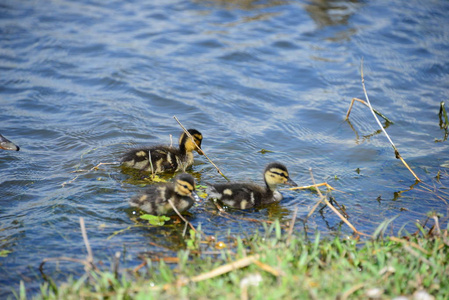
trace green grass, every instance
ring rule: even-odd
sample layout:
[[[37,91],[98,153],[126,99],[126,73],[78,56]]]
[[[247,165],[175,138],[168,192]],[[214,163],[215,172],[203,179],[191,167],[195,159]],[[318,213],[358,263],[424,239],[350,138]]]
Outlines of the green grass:
[[[449,295],[449,285],[447,279],[449,272],[449,240],[445,229],[440,235],[429,235],[422,230],[419,235],[383,238],[361,242],[354,239],[343,239],[339,237],[331,239],[321,238],[318,233],[311,241],[302,236],[289,236],[280,230],[280,224],[276,223],[262,233],[258,233],[246,238],[236,238],[234,244],[212,256],[201,253],[201,235],[197,233],[190,241],[192,250],[182,250],[178,252],[179,261],[173,265],[148,260],[147,266],[138,272],[123,270],[117,279],[112,272],[91,272],[78,279],[71,279],[58,286],[47,283],[41,286],[41,292],[36,298],[51,299],[249,299],[368,299],[368,295],[377,295],[379,299],[390,299],[401,295],[410,296],[419,291],[432,295],[437,299],[447,299]],[[207,273],[219,267],[258,254],[258,262],[250,261],[247,265],[222,274],[203,279],[195,276]],[[26,298],[23,285],[16,298]]]

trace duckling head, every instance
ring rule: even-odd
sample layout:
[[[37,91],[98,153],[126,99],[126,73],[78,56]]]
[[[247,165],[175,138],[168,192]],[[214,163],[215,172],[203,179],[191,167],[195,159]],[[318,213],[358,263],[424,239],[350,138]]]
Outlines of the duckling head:
[[[286,184],[294,186],[298,186],[297,185],[289,176],[288,170],[287,169],[283,164],[275,162],[276,163],[272,163],[268,164],[264,172],[264,178],[267,185],[269,189],[273,191],[276,190],[277,186],[281,184]]]
[[[20,149],[19,147],[4,137],[0,134],[0,149],[8,150],[19,151]]]
[[[195,192],[195,183],[194,178],[190,174],[182,173],[175,177],[174,184],[174,189],[177,194],[183,197],[189,197],[196,201],[200,200],[199,199]]]
[[[179,145],[180,149],[184,149],[188,153],[194,151],[194,150],[198,152],[198,154],[203,155],[203,153],[201,149],[201,143],[203,138],[202,134],[198,131],[194,129],[189,129],[187,130],[193,138],[196,144],[196,145],[194,143],[192,140],[185,132],[181,134],[179,141]],[[198,144],[199,149],[195,146]]]

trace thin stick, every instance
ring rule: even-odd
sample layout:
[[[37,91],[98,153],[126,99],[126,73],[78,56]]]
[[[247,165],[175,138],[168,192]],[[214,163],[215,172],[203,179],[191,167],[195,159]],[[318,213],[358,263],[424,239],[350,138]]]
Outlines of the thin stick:
[[[281,272],[275,269],[269,265],[263,263],[258,260],[255,260],[254,263],[256,265],[262,269],[263,270],[270,273],[275,276],[278,277],[284,274]]]
[[[148,150],[149,160],[150,165],[151,169],[151,178],[154,179],[154,170],[152,160],[151,154],[151,150]]]
[[[92,266],[94,266],[93,263],[93,255],[92,250],[89,243],[85,226],[84,220],[83,216],[82,218],[81,216],[79,220],[83,238],[87,251],[88,254],[86,259],[88,263]]]
[[[133,269],[134,274],[135,273],[138,272],[141,268],[147,265],[147,261],[143,261],[143,262]]]
[[[401,156],[399,152],[389,136],[377,117],[372,107],[366,90],[364,81],[363,64],[363,59],[362,57],[361,64],[361,75],[362,85],[367,103],[376,121],[386,136],[393,148],[394,149],[396,158],[400,159],[402,162],[406,167],[419,182],[421,182],[421,181]]]
[[[332,211],[339,216],[341,220],[347,224],[355,233],[365,235],[367,235],[360,232],[343,216],[338,211],[321,193],[321,192],[318,188],[317,190],[319,195],[329,208],[331,208]],[[310,169],[309,169],[313,184],[315,181],[313,175],[311,167]]]
[[[196,230],[191,223],[186,220],[179,212],[175,206],[169,198],[168,202],[172,207],[173,209],[182,220],[191,227],[191,229],[195,231],[196,233]]]
[[[356,100],[357,101],[369,107],[369,105],[363,100],[356,98],[352,98],[351,103],[348,110],[346,115],[345,120],[348,120],[350,114],[352,110],[353,104]],[[390,120],[384,115],[378,111],[374,109],[373,110],[374,112],[381,117],[386,121],[389,123],[393,124],[395,123]]]
[[[120,259],[121,253],[117,251],[115,254],[114,259],[114,263],[113,270],[115,278],[118,279],[118,275]]]
[[[334,197],[330,197],[331,201],[336,205],[339,210],[340,208],[340,211],[344,214],[345,218],[348,218],[349,217],[347,213],[345,208],[341,207]]]
[[[219,212],[226,214],[228,213],[216,202],[218,201],[211,201],[215,204],[216,208],[220,211]]]
[[[178,123],[184,131],[192,140],[197,149],[199,149],[210,163],[215,167],[219,174],[223,177],[228,181],[230,181],[221,171],[212,161],[206,154],[203,149],[202,149],[197,145],[192,136],[181,123],[176,116],[173,116],[173,117]]]
[[[249,256],[230,263],[219,267],[209,272],[204,273],[193,277],[189,280],[192,282],[197,282],[202,281],[216,277],[229,272],[235,270],[248,266],[258,260],[259,260],[260,256],[261,255],[256,254],[256,255]]]
[[[293,212],[293,217],[288,231],[287,244],[291,243],[290,242],[290,241],[293,231],[294,226],[296,219],[298,208],[299,207],[295,207],[294,214]]]
[[[320,198],[315,204],[309,212],[306,218],[308,219],[314,212],[317,208],[322,202],[323,201],[323,197],[320,197]]]
[[[332,186],[325,182],[323,183],[321,183],[312,185],[297,187],[287,188],[287,190],[300,190],[305,189],[316,188],[320,186],[326,186],[327,188],[331,190],[336,190]]]

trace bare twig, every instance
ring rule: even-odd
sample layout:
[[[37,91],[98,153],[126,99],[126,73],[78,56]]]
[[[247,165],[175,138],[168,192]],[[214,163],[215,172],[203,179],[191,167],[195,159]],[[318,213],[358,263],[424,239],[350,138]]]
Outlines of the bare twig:
[[[307,186],[295,187],[289,188],[286,190],[300,190],[305,189],[316,188],[320,186],[325,186],[329,189],[331,190],[335,190],[332,186],[325,182],[323,183],[321,183]]]
[[[235,270],[248,266],[258,260],[259,260],[260,256],[261,255],[256,254],[256,255],[249,256],[227,264],[219,267],[209,272],[204,273],[190,278],[191,283],[192,282],[197,282],[202,281],[213,278],[232,271]]]
[[[269,265],[266,264],[259,261],[260,260],[255,260],[254,263],[256,265],[263,270],[270,273],[275,276],[277,277],[285,274],[282,273],[284,272],[281,272],[275,269]]]
[[[113,270],[115,278],[118,279],[118,275],[120,259],[121,253],[117,251],[115,254],[114,259],[114,263]]]
[[[153,290],[162,290],[160,289],[166,290],[174,287],[178,287],[186,285],[190,282],[198,282],[206,280],[217,277],[226,273],[249,266],[251,264],[256,262],[261,257],[257,253],[256,255],[248,256],[238,260],[219,267],[215,269],[205,273],[189,278],[179,278],[175,284],[167,284],[160,286],[155,286],[150,288]],[[140,268],[146,264],[142,263],[139,267]]]
[[[386,136],[393,148],[394,149],[396,158],[401,160],[402,162],[406,167],[412,174],[416,179],[417,180],[421,182],[421,181],[401,156],[398,150],[386,131],[383,127],[376,115],[371,105],[366,89],[364,81],[363,64],[363,58],[361,61],[361,75],[362,85],[367,103],[370,110],[379,126]]]
[[[87,251],[88,254],[87,259],[88,262],[91,263],[93,262],[93,256],[91,248],[88,240],[86,231],[85,227],[84,218],[80,216],[79,220],[82,233],[82,235]]]
[[[352,110],[353,104],[356,100],[357,101],[369,107],[369,106],[365,101],[358,98],[353,98],[350,105],[346,115],[345,120],[348,120],[350,114]],[[378,111],[374,109],[373,110],[374,112],[381,117],[386,121],[389,123],[393,124],[395,123],[390,120],[384,115]]]
[[[216,208],[220,211],[218,212],[226,214],[228,213],[216,202],[218,201],[211,201],[215,204]]]
[[[148,150],[149,160],[150,165],[151,169],[151,178],[154,179],[154,169],[152,161],[151,152],[151,150]]]
[[[86,260],[90,265],[90,268],[97,270],[97,269],[93,262],[94,261],[93,256],[92,250],[89,243],[85,226],[84,219],[83,217],[80,217],[79,222],[80,220],[80,225],[84,242],[86,247],[87,253],[88,254]],[[87,269],[86,272],[88,271]]]
[[[317,208],[323,201],[324,196],[323,198],[322,195],[312,208],[309,212],[306,218],[308,219],[314,212]]]
[[[287,244],[291,243],[290,242],[291,237],[292,235],[294,226],[296,219],[298,208],[299,207],[295,207],[294,213],[293,214],[293,218],[292,218],[288,232],[287,239]]]
[[[197,149],[199,149],[210,163],[215,167],[219,174],[223,177],[228,181],[230,181],[221,171],[212,161],[206,154],[204,150],[199,147],[194,140],[194,139],[190,133],[187,130],[181,123],[176,116],[173,116],[173,117],[178,123],[184,131],[185,132],[187,136],[189,136],[192,140]]]
[[[179,212],[175,206],[169,198],[168,202],[179,217],[187,224],[191,227],[191,229],[195,231],[196,233],[196,230],[191,223],[184,218]]]
[[[317,189],[319,195],[321,199],[322,202],[323,200],[330,209],[344,222],[357,234],[362,235],[366,235],[366,234],[359,232],[343,215],[325,198],[327,197],[324,197],[319,189]],[[311,167],[310,169],[309,169],[313,184],[315,181],[313,175]]]

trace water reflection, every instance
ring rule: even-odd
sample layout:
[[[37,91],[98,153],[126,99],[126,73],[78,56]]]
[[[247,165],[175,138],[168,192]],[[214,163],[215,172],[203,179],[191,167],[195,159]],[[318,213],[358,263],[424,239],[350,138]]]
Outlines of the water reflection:
[[[382,129],[376,130],[370,134],[366,135],[363,135],[361,139],[357,131],[352,124],[349,119],[345,120],[352,130],[356,136],[355,143],[358,145],[363,143],[367,140],[368,140],[372,137],[383,133]],[[383,125],[382,126],[385,130],[393,123],[386,121],[385,121]]]
[[[304,6],[305,9],[318,26],[322,27],[326,26],[347,25],[349,19],[357,10],[359,1],[357,0],[336,1],[322,0],[312,0]]]
[[[204,5],[210,5],[208,6],[218,5],[223,7],[227,9],[234,9],[255,10],[262,9],[277,6],[284,5],[288,4],[288,1],[280,0],[265,1],[255,0],[194,0],[195,3],[200,3]]]

